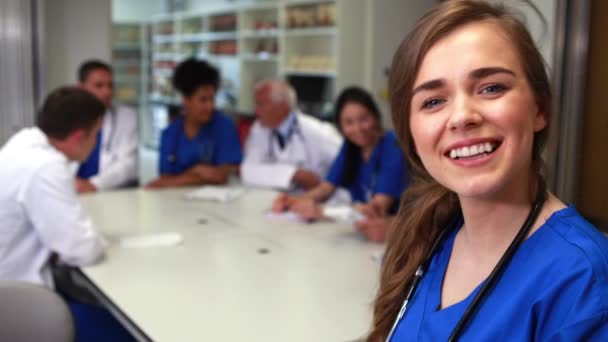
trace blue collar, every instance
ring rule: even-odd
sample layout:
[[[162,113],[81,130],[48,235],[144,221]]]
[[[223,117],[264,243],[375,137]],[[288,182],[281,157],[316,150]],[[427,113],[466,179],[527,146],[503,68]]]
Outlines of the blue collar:
[[[211,115],[211,117],[209,121],[203,124],[201,124],[197,133],[195,136],[197,136],[201,134],[204,130],[209,129],[206,127],[213,127],[214,124],[218,115],[218,111],[214,110]],[[182,112],[171,124],[175,124],[178,129],[178,131],[184,131],[185,114]]]
[[[296,114],[293,110],[287,118],[283,120],[283,121],[280,125],[276,130],[286,139],[284,140],[288,140],[293,132],[296,122]]]

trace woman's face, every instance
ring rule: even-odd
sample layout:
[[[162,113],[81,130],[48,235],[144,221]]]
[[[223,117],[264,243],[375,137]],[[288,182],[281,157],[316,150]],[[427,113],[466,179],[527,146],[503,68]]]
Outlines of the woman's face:
[[[478,22],[461,27],[437,42],[424,57],[413,87],[409,123],[416,150],[424,166],[431,176],[444,186],[463,197],[495,198],[513,191],[521,191],[530,184],[533,134],[546,126],[546,115],[540,112],[514,45],[501,28],[492,22]]]
[[[182,98],[185,114],[188,118],[201,124],[204,124],[210,121],[214,110],[215,87],[209,85],[202,85],[189,96],[183,96]]]
[[[369,110],[361,104],[354,102],[349,102],[344,105],[340,118],[340,126],[345,137],[350,141],[356,145],[363,148],[373,146],[376,142],[379,133],[377,120]]]

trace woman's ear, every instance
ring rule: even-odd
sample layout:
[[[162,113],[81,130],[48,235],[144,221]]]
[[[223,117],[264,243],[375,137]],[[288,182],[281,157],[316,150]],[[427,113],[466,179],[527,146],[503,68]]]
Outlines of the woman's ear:
[[[410,149],[413,155],[419,157],[416,146],[415,142],[412,137],[410,131],[410,135],[408,139],[410,147]]]
[[[539,111],[536,115],[534,121],[535,119],[534,126],[534,131],[535,133],[543,130],[547,125],[547,113],[544,111]]]

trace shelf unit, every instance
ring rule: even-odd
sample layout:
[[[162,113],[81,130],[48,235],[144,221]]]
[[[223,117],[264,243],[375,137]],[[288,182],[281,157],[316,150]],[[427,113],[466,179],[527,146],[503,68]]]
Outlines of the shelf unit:
[[[147,97],[156,102],[160,100],[176,104],[178,99],[170,84],[171,73],[176,64],[188,57],[195,56],[207,60],[221,70],[222,80],[215,105],[227,111],[253,113],[253,84],[260,79],[275,77],[285,77],[294,85],[300,99],[299,103],[303,110],[315,115],[323,116],[331,106],[331,102],[340,88],[354,83],[364,84],[363,54],[359,51],[365,28],[365,0],[282,0],[233,5],[196,12],[173,13],[152,18],[152,90]]]
[[[145,83],[144,79],[146,74],[145,65],[146,65],[144,35],[144,25],[138,22],[124,22],[120,23],[113,23],[113,34],[112,57],[113,76],[115,92],[114,101],[119,104],[125,104],[134,107],[139,107],[141,96],[145,91]]]

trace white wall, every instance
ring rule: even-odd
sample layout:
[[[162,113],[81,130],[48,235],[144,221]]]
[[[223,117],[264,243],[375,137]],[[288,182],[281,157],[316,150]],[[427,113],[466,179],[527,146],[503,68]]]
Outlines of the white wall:
[[[551,68],[553,64],[554,42],[556,14],[557,0],[530,0],[539,10],[546,21],[546,25],[532,7],[523,1],[505,0],[490,0],[494,3],[504,4],[512,8],[518,13],[523,14],[525,23],[547,64]]]
[[[390,116],[390,107],[388,101],[387,90],[388,82],[387,71],[390,67],[395,51],[406,34],[423,14],[436,4],[437,0],[368,0],[370,6],[368,22],[371,28],[366,39],[368,40],[367,57],[366,82],[371,89],[377,101],[383,116],[383,124],[386,129],[392,127]]]
[[[533,0],[532,2],[538,7],[546,21],[546,26],[535,12],[531,8],[527,7],[522,10],[526,16],[527,25],[548,66],[552,68],[554,62],[553,60],[556,25],[556,18],[557,0]]]
[[[46,92],[64,84],[74,84],[76,80],[76,71],[81,62],[90,58],[97,58],[110,62],[111,52],[111,0],[54,0],[45,2],[44,17],[45,25],[45,60]]]
[[[366,38],[368,42],[366,46],[366,85],[370,87],[377,100],[383,115],[383,123],[387,128],[392,126],[390,115],[390,108],[387,96],[387,85],[388,79],[385,71],[390,67],[393,55],[404,36],[421,16],[439,1],[435,0],[368,0],[368,21],[371,28],[368,32]],[[553,64],[555,22],[556,0],[531,0],[541,12],[547,22],[546,26],[536,12],[528,5],[520,1],[508,0],[491,0],[495,3],[503,3],[513,8],[524,15],[526,24],[550,69]]]
[[[16,132],[21,128],[32,125],[34,121],[35,105],[35,84],[36,70],[31,69],[36,57],[31,45],[37,43],[32,40],[33,23],[38,20],[33,15],[33,9],[31,1],[13,0],[1,0],[0,5],[0,147]]]

